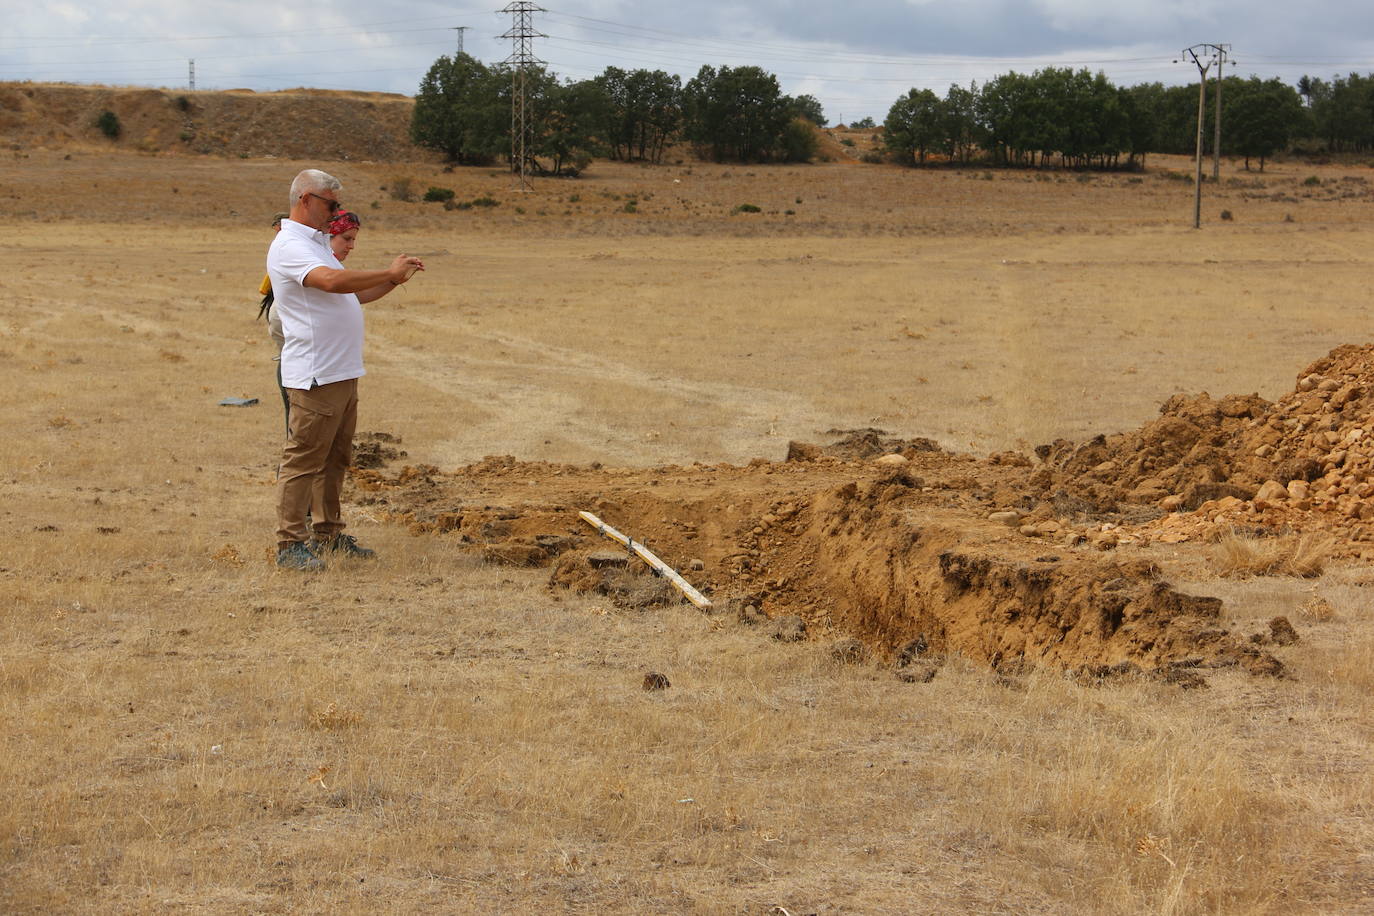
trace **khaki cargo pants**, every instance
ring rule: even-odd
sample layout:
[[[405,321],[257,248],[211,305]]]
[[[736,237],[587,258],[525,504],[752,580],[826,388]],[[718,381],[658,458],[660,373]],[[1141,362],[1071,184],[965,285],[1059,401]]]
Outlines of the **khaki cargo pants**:
[[[352,458],[352,442],[356,426],[357,406],[357,378],[307,389],[286,388],[290,404],[288,430],[277,484],[278,548],[308,540],[307,513],[313,516],[314,537],[322,541],[331,539],[345,528],[339,504],[343,483]]]

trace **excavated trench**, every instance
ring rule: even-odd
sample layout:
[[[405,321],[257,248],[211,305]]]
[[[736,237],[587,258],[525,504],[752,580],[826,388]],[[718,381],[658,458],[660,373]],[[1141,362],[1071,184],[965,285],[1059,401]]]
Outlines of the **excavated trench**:
[[[895,471],[858,460],[614,471],[493,459],[449,474],[408,468],[394,477],[371,471],[368,499],[418,532],[453,538],[498,564],[552,567],[551,586],[601,593],[627,605],[677,600],[664,584],[615,559],[618,548],[578,520],[577,509],[587,508],[651,548],[713,598],[716,613],[732,613],[771,632],[825,638],[858,638],[870,653],[900,667],[919,657],[938,658],[954,653],[1001,670],[1042,666],[1088,674],[1136,671],[1165,674],[1234,665],[1256,674],[1282,676],[1283,665],[1262,649],[1226,630],[1220,599],[1183,594],[1162,580],[1155,565],[1087,548],[1056,545],[1020,536],[969,505],[968,459],[930,452]],[[530,502],[531,491],[552,499]]]
[[[1158,568],[1146,560],[1124,561],[1094,550],[1074,550],[1000,537],[995,525],[914,504],[900,476],[844,486],[818,497],[805,515],[794,548],[790,594],[826,594],[828,624],[898,658],[910,657],[915,646],[931,653],[956,653],[998,668],[1025,664],[1089,672],[1130,665],[1145,670],[1238,665],[1256,674],[1281,675],[1283,667],[1272,656],[1230,634],[1223,623],[1221,599],[1184,594],[1162,581]]]

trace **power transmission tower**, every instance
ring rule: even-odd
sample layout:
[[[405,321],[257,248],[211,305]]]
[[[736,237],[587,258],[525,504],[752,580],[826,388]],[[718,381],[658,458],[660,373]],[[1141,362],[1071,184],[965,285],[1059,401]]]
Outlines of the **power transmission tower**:
[[[453,30],[457,32],[457,48],[456,52],[460,57],[464,52],[464,33],[471,27],[452,27]]]
[[[512,14],[512,28],[499,37],[512,39],[514,49],[506,62],[512,65],[512,116],[511,139],[512,169],[519,175],[517,191],[532,191],[527,175],[531,125],[528,117],[526,92],[528,71],[535,65],[545,63],[534,56],[532,46],[533,38],[547,36],[535,30],[532,23],[533,13],[547,11],[528,0],[513,0],[500,12]]]
[[[195,91],[196,86],[195,79],[195,63],[194,59],[188,59],[188,82],[190,91]]]
[[[1222,106],[1222,87],[1224,67],[1227,62],[1227,55],[1231,48],[1229,44],[1212,45],[1217,50],[1216,105],[1214,131],[1213,181],[1219,181],[1219,167],[1221,140]]]
[[[1203,179],[1202,162],[1205,110],[1205,91],[1208,70],[1219,60],[1215,55],[1220,49],[1211,44],[1199,44],[1183,50],[1181,58],[1189,58],[1197,67],[1200,75],[1196,151],[1194,229],[1200,228],[1201,192]]]

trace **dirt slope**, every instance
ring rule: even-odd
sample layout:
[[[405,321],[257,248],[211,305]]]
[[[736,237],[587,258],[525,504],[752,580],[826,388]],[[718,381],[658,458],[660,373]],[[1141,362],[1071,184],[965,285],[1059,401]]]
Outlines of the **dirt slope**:
[[[302,89],[260,94],[247,90],[207,92],[0,82],[0,141],[13,149],[42,148],[124,148],[150,152],[176,152],[253,157],[426,161],[433,156],[409,143],[409,126],[413,100],[401,95]],[[123,131],[118,139],[110,140],[94,124],[106,109],[117,116]]]

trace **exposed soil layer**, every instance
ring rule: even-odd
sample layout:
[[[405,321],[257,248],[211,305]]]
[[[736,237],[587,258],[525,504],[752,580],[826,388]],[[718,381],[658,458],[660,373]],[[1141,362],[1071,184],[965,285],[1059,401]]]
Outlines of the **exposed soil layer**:
[[[906,461],[821,458],[805,461],[636,469],[560,466],[494,457],[447,474],[429,466],[356,473],[360,500],[423,533],[454,538],[493,562],[525,566],[553,566],[552,585],[600,592],[621,603],[639,606],[676,598],[659,583],[636,586],[632,571],[615,562],[618,548],[579,520],[577,510],[587,509],[642,542],[712,598],[718,610],[773,622],[774,637],[855,637],[899,667],[954,651],[997,668],[1044,665],[1092,674],[1135,667],[1169,674],[1207,666],[1238,665],[1254,673],[1281,675],[1284,669],[1272,656],[1225,630],[1219,599],[1184,595],[1160,580],[1158,570],[1147,560],[1123,560],[1085,545],[1047,553],[1045,545],[985,516],[989,492],[1015,485],[1025,468],[915,449]]]

